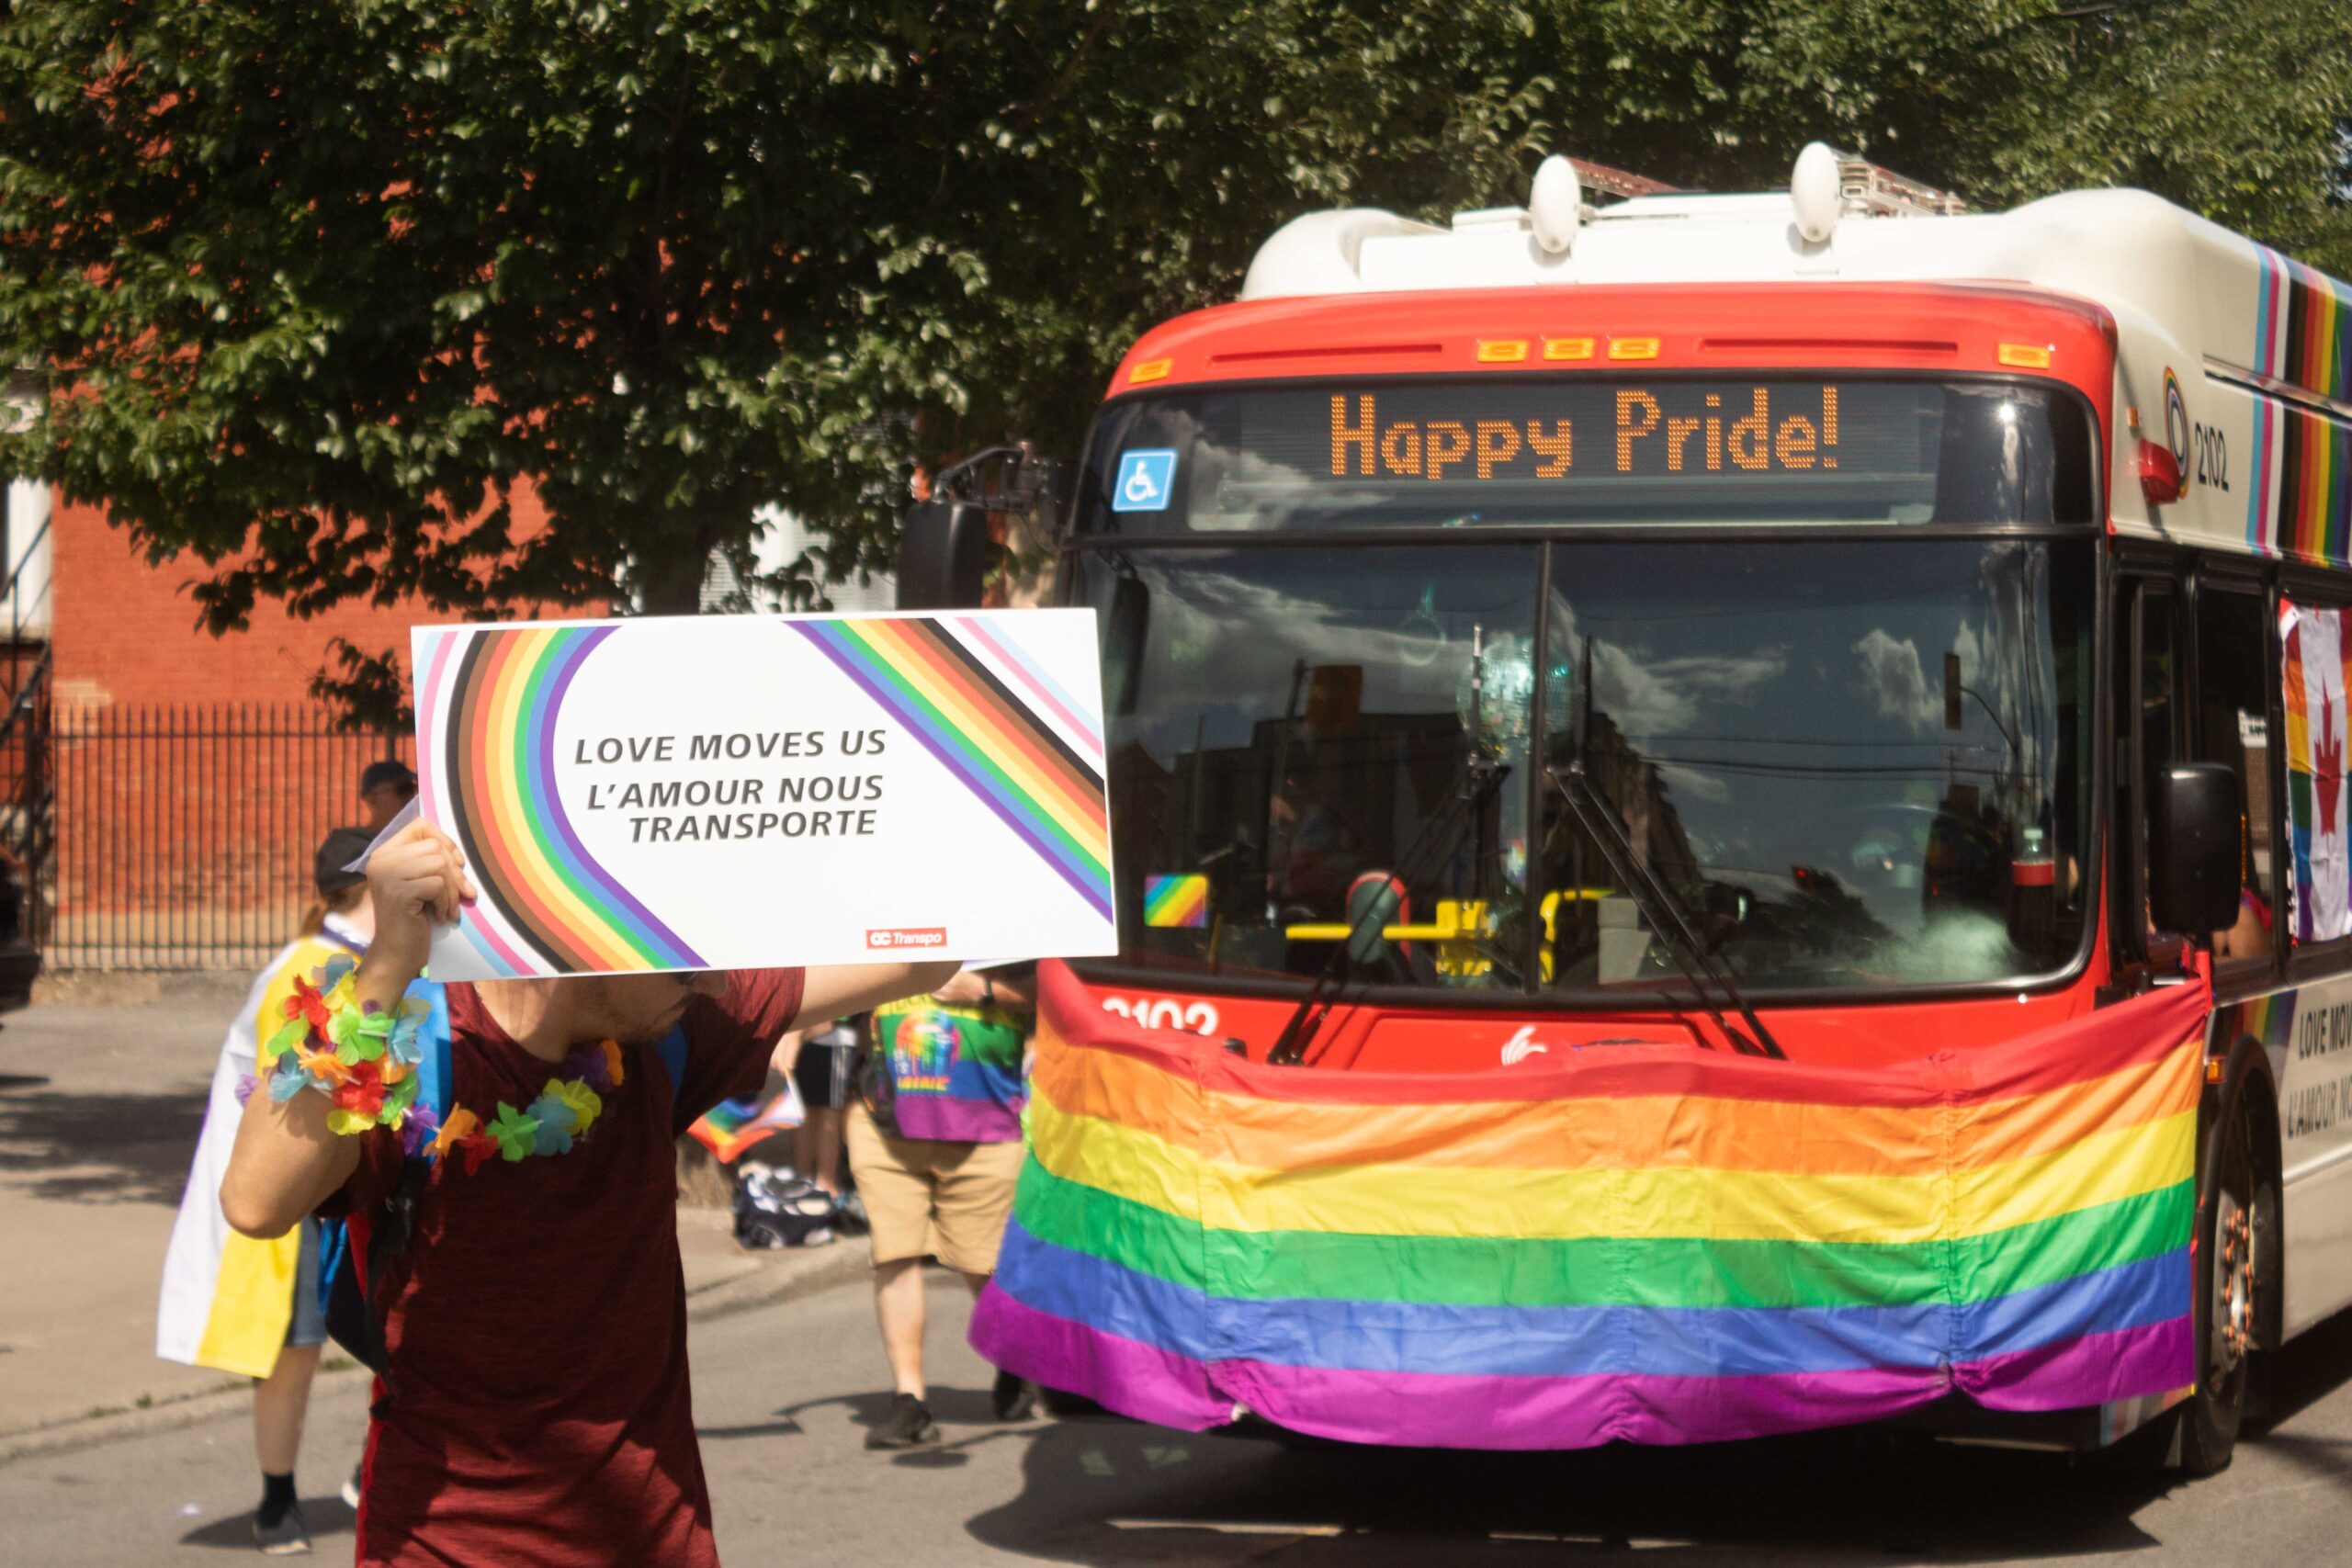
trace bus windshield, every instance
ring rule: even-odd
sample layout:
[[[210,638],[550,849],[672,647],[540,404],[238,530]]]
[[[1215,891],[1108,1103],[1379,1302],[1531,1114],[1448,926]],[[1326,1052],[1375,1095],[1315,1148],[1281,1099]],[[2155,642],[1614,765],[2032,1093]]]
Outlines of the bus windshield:
[[[2092,543],[2021,536],[1726,539],[1199,545],[1178,550],[1097,546],[1079,554],[1080,588],[1102,617],[1123,931],[1130,960],[1177,972],[1310,976],[1336,961],[1370,983],[1576,994],[1679,987],[1676,956],[1555,788],[1548,771],[1576,766],[1716,957],[1752,989],[1844,989],[2018,982],[2064,970],[2078,951],[2088,890]]]

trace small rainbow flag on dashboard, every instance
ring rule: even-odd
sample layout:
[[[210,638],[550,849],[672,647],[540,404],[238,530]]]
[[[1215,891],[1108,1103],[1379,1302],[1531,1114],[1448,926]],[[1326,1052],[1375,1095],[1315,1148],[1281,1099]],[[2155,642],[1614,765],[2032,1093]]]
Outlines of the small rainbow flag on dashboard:
[[[1163,929],[1199,929],[1207,925],[1209,878],[1204,874],[1158,874],[1146,877],[1144,906],[1146,926]]]

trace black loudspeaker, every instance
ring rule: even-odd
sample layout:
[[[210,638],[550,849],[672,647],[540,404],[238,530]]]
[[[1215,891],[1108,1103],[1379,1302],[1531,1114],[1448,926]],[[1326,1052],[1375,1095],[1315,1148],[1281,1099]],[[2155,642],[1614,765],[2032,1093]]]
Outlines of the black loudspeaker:
[[[990,550],[987,509],[974,502],[933,500],[917,502],[903,514],[897,575],[897,602],[899,609],[929,611],[976,608],[981,604]]]
[[[2158,930],[2199,937],[2230,929],[2237,919],[2241,883],[2241,800],[2238,776],[2232,768],[2218,762],[2189,762],[2161,768],[2150,781],[2148,897],[2151,918]]]

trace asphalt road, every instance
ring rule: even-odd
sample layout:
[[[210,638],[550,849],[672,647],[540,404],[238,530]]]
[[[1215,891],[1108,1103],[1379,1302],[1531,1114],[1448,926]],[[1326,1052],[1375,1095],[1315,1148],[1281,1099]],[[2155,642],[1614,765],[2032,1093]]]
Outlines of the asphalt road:
[[[962,1291],[942,1279],[933,1284],[934,1407],[949,1439],[940,1450],[897,1457],[863,1451],[863,1427],[882,1410],[883,1369],[863,1291],[849,1287],[695,1328],[695,1396],[722,1555],[730,1564],[873,1564],[901,1568],[1007,1562],[1354,1568],[1619,1562],[1656,1565],[2113,1562],[2213,1565],[2326,1564],[2352,1560],[2352,1318],[2331,1324],[2290,1351],[2273,1387],[2277,1418],[2222,1477],[2191,1484],[2041,1455],[1951,1448],[1856,1433],[1706,1450],[1613,1450],[1570,1455],[1505,1456],[1350,1450],[1288,1451],[1266,1440],[1186,1436],[1102,1418],[1000,1427],[989,1419],[986,1369],[961,1344]],[[243,1422],[232,1419],[0,1466],[0,1562],[59,1567],[208,1562],[247,1551],[244,1513],[255,1491]],[[356,1389],[343,1388],[315,1407],[300,1477],[322,1561],[345,1559],[350,1516],[332,1495],[356,1447],[364,1416]]]

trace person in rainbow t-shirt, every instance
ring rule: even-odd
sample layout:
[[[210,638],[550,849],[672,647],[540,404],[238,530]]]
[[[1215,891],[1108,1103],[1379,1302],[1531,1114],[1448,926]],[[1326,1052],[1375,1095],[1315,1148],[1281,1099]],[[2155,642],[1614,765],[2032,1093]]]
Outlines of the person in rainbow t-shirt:
[[[993,1272],[1023,1160],[1021,1112],[1025,1098],[1025,1056],[1033,1007],[1034,964],[962,971],[938,991],[876,1009],[845,1134],[852,1171],[870,1220],[876,1313],[894,1382],[894,1400],[884,1423],[867,1435],[869,1449],[907,1448],[940,1440],[927,1406],[923,1368],[925,1306],[921,1264],[927,1255],[961,1272],[976,1296]],[[1017,1420],[1028,1415],[1035,1390],[1009,1372],[997,1379],[995,1407],[1000,1417]]]

